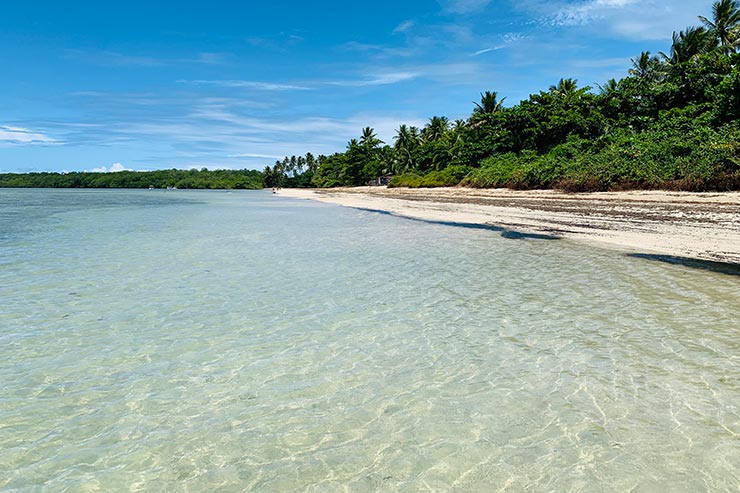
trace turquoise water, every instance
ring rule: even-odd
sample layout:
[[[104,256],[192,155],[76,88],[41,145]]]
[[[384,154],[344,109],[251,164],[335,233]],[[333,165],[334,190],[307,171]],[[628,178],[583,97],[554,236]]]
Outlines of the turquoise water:
[[[254,192],[0,190],[0,491],[331,491],[738,491],[740,476],[740,276],[653,261],[563,241],[506,237],[494,231],[427,223]]]

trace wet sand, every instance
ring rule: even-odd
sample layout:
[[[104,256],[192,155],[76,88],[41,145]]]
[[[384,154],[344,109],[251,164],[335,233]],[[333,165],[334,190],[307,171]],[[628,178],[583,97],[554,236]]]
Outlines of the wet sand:
[[[640,191],[573,194],[550,190],[516,191],[505,189],[478,189],[456,188],[417,189],[374,187],[328,189],[282,189],[278,195],[316,200],[350,207],[383,211],[396,215],[425,220],[484,225],[515,233],[543,235],[585,241],[622,249],[631,252],[728,263],[740,265],[740,192],[724,193],[699,193],[656,191]]]

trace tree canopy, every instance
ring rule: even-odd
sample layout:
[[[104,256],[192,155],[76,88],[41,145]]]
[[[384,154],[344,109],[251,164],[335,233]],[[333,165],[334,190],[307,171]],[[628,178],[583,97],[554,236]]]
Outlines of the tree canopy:
[[[469,118],[452,123],[444,116],[432,116],[423,129],[400,124],[390,146],[378,140],[373,129],[365,128],[360,139],[351,141],[344,152],[320,158],[317,167],[301,175],[282,173],[282,167],[266,168],[266,175],[295,185],[324,187],[361,185],[375,180],[381,174],[393,173],[392,186],[442,186],[459,184],[485,187],[504,186],[520,188],[558,187],[569,190],[602,190],[628,188],[671,188],[693,190],[719,190],[740,189],[740,10],[737,0],[719,0],[713,4],[711,15],[697,17],[701,23],[673,33],[671,47],[657,56],[646,51],[633,58],[626,77],[599,85],[597,94],[573,78],[563,77],[547,89],[507,108],[497,91],[485,90],[473,104]]]

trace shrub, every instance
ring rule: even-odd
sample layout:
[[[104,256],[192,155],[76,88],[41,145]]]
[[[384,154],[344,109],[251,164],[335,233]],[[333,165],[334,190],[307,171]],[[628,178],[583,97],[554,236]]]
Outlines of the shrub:
[[[463,178],[470,172],[470,168],[466,166],[453,165],[455,166],[449,166],[440,171],[433,171],[425,175],[421,175],[413,173],[407,173],[395,176],[391,179],[388,186],[391,188],[396,187],[422,188],[445,187],[454,186],[460,183]]]

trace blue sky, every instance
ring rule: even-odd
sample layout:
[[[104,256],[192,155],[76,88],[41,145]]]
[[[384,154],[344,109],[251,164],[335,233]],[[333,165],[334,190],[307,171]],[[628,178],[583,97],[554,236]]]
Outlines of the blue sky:
[[[442,114],[452,119],[468,117],[481,91],[496,90],[511,105],[565,77],[577,78],[583,86],[625,76],[631,59],[644,50],[669,51],[672,31],[698,24],[697,15],[711,13],[711,1],[597,0],[422,0],[357,2],[233,1],[68,1],[5,2],[0,19],[0,172],[186,168],[263,168],[285,154],[329,154],[340,150],[366,126],[372,126],[388,144],[400,123],[423,125],[429,117]]]

